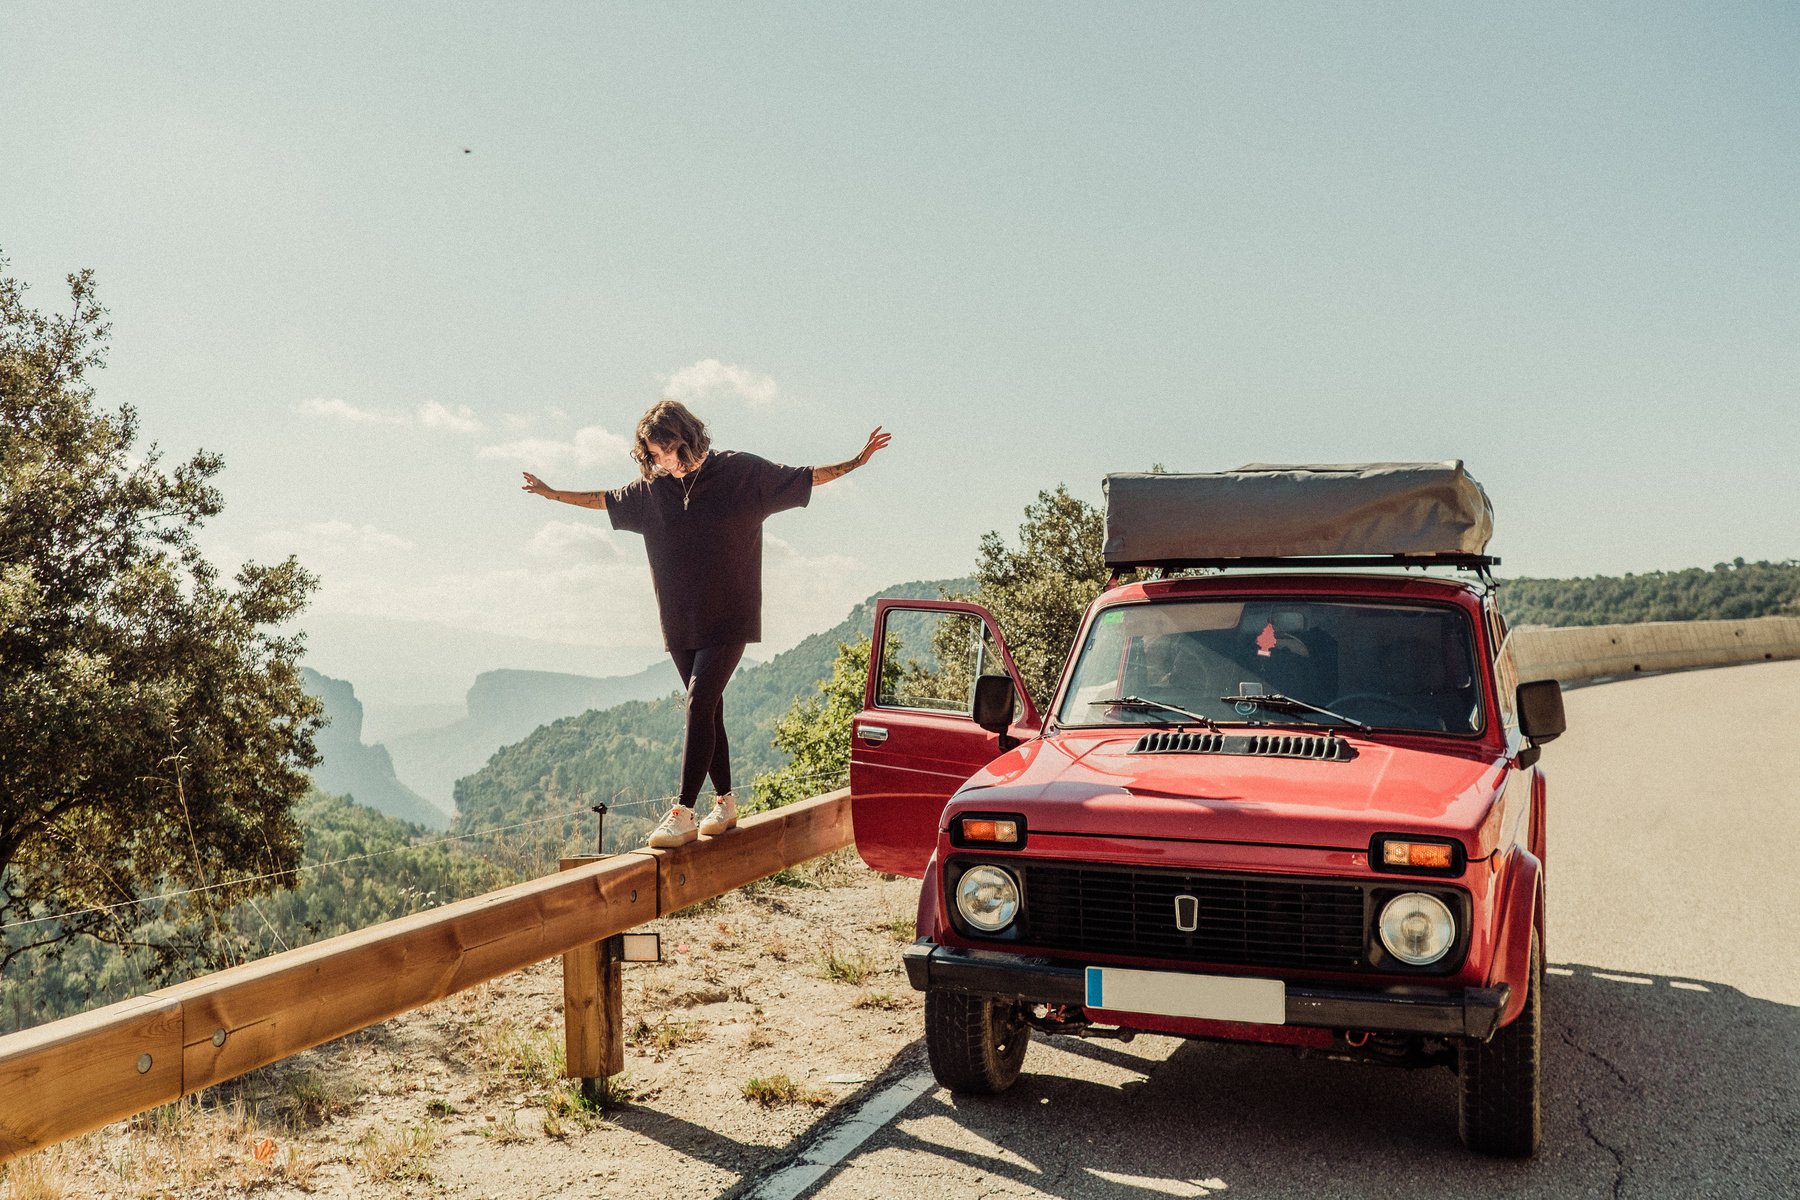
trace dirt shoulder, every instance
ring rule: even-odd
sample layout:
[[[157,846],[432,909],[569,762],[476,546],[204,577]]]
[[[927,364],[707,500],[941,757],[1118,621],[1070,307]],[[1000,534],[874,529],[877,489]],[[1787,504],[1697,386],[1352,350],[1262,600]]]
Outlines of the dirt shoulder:
[[[0,1198],[219,1196],[302,1197],[539,1197],[606,1194],[675,1198],[716,1196],[790,1155],[797,1141],[844,1103],[865,1093],[919,1035],[921,1000],[906,984],[898,953],[911,936],[917,881],[880,877],[843,853],[657,922],[665,962],[624,967],[624,1008],[630,1039],[614,1102],[596,1110],[562,1075],[561,962],[546,963],[288,1060],[228,1086],[96,1132],[15,1164],[0,1179]]]

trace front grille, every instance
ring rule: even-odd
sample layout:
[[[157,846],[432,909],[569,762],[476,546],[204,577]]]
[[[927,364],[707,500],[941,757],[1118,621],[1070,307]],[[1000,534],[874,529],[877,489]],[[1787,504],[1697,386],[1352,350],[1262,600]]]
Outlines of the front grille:
[[[1326,970],[1357,970],[1365,967],[1366,889],[1359,884],[1061,863],[1019,862],[1024,896],[1023,942],[1042,947],[1235,965]],[[1198,899],[1198,922],[1192,933],[1176,928],[1175,897],[1188,894]]]
[[[1354,757],[1354,750],[1348,742],[1334,735],[1236,734],[1173,732],[1146,733],[1133,746],[1130,752],[1136,754],[1215,754],[1288,757],[1330,761],[1348,761]]]

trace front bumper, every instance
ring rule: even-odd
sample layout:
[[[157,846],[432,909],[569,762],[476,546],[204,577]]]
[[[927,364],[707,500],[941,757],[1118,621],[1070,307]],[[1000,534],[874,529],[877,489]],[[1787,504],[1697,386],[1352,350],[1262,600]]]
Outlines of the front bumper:
[[[1287,1025],[1361,1031],[1415,1033],[1486,1041],[1493,1034],[1509,994],[1509,987],[1467,988],[1416,986],[1356,987],[1285,982]],[[1036,1003],[1084,1007],[1086,968],[1049,959],[943,947],[923,938],[904,949],[903,957],[911,987],[920,991],[950,991],[1006,997]]]

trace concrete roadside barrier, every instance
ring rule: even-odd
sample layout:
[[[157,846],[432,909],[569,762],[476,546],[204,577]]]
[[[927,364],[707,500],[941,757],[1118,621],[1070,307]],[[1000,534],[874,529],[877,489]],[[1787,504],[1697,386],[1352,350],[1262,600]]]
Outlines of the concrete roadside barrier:
[[[1520,681],[1553,678],[1567,684],[1646,673],[1800,658],[1800,617],[1765,617],[1740,620],[1683,621],[1550,628],[1528,627],[1513,631],[1514,654]]]

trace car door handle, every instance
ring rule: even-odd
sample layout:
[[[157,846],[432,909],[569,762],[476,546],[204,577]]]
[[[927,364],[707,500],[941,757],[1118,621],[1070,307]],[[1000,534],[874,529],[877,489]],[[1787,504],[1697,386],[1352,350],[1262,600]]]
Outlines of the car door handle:
[[[888,730],[884,727],[865,725],[857,728],[857,736],[861,739],[872,744],[879,744],[886,741],[888,737]]]

